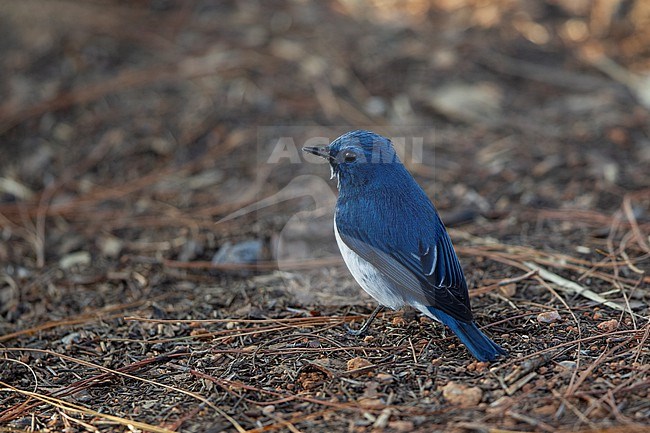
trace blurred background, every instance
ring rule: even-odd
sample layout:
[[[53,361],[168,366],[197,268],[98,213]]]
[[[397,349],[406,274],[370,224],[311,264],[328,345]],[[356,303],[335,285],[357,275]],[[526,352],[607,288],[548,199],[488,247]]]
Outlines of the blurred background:
[[[45,323],[109,310],[121,314],[141,307],[156,317],[257,317],[331,306],[330,313],[346,314],[341,305],[371,306],[341,265],[331,231],[331,210],[336,188],[325,165],[305,164],[298,148],[316,136],[330,141],[345,131],[363,128],[421,146],[421,157],[404,161],[448,222],[472,288],[485,287],[522,272],[511,261],[493,260],[471,248],[485,242],[523,246],[574,264],[560,272],[647,313],[647,282],[650,215],[650,2],[643,0],[410,0],[255,1],[147,0],[130,1],[0,0],[0,334],[9,335]],[[479,304],[499,303],[512,315],[558,302],[538,283],[530,282]],[[278,143],[289,143],[298,160],[268,161]],[[598,278],[587,272],[590,264],[611,260],[614,276]],[[59,342],[66,332],[55,327],[48,339]],[[109,329],[119,334],[125,324],[118,319]],[[519,340],[524,354],[533,340]],[[85,331],[100,334],[101,323]],[[630,288],[625,296],[611,288]]]
[[[0,2],[0,151],[0,204],[4,237],[0,257],[5,261],[37,268],[81,247],[92,255],[123,252],[177,256],[188,235],[199,250],[185,251],[184,260],[216,250],[220,241],[210,231],[214,220],[256,198],[269,196],[285,187],[296,173],[326,174],[326,169],[296,164],[259,168],[279,137],[290,136],[298,149],[310,136],[333,138],[349,129],[368,128],[389,136],[421,137],[424,148],[422,164],[410,167],[440,208],[503,215],[518,206],[615,210],[624,194],[647,186],[650,157],[648,110],[650,103],[650,6],[641,0],[541,1],[481,0],[204,2],[198,1],[24,1]]]

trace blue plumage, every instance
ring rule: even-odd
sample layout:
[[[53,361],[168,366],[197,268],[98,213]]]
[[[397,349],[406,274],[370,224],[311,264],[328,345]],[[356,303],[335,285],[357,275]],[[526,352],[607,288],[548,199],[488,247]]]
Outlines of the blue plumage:
[[[390,141],[369,131],[355,131],[342,135],[328,146],[303,148],[308,152],[321,156],[329,160],[333,176],[337,177],[339,192],[335,214],[335,236],[346,264],[360,286],[381,304],[394,310],[408,304],[424,314],[448,326],[459,338],[476,358],[482,361],[492,360],[507,353],[480,331],[473,320],[465,278],[449,236],[431,201],[399,160]]]
[[[452,330],[473,355],[476,358],[481,361],[489,361],[494,360],[497,356],[506,354],[505,350],[496,344],[479,329],[474,321],[467,322],[456,319],[450,316],[439,309],[432,307],[428,307],[429,311],[444,324]]]

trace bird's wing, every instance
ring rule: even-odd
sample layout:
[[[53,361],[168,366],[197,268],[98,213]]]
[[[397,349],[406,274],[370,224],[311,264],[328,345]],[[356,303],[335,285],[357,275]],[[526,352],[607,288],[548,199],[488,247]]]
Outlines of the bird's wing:
[[[407,241],[404,237],[398,238],[391,236],[390,244],[385,236],[368,236],[366,232],[344,225],[337,224],[340,237],[345,244],[362,258],[371,264],[406,294],[406,298],[441,310],[453,317],[464,322],[473,320],[469,304],[469,297],[463,272],[450,240],[443,226],[426,241],[419,240],[420,245]]]

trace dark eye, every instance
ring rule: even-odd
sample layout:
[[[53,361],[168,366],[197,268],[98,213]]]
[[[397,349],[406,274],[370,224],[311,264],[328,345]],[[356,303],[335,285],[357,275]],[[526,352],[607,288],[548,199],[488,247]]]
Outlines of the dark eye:
[[[355,153],[352,151],[345,151],[343,155],[343,158],[345,162],[352,162],[356,161],[357,157],[356,153]]]

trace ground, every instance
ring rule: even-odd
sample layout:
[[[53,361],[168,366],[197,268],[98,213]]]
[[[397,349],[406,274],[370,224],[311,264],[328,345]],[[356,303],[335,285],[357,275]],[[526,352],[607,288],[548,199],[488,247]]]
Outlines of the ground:
[[[1,0],[0,13],[0,431],[296,432],[567,431],[648,431],[650,368],[650,245],[650,9],[645,1],[486,0],[269,2]],[[347,336],[343,325],[358,326],[376,305],[354,283],[336,250],[331,221],[336,189],[326,166],[307,162],[297,149],[360,127],[377,131],[401,146],[406,165],[439,208],[463,264],[478,325],[509,352],[509,357],[488,364],[475,362],[453,334],[409,309],[380,314],[365,337]]]

